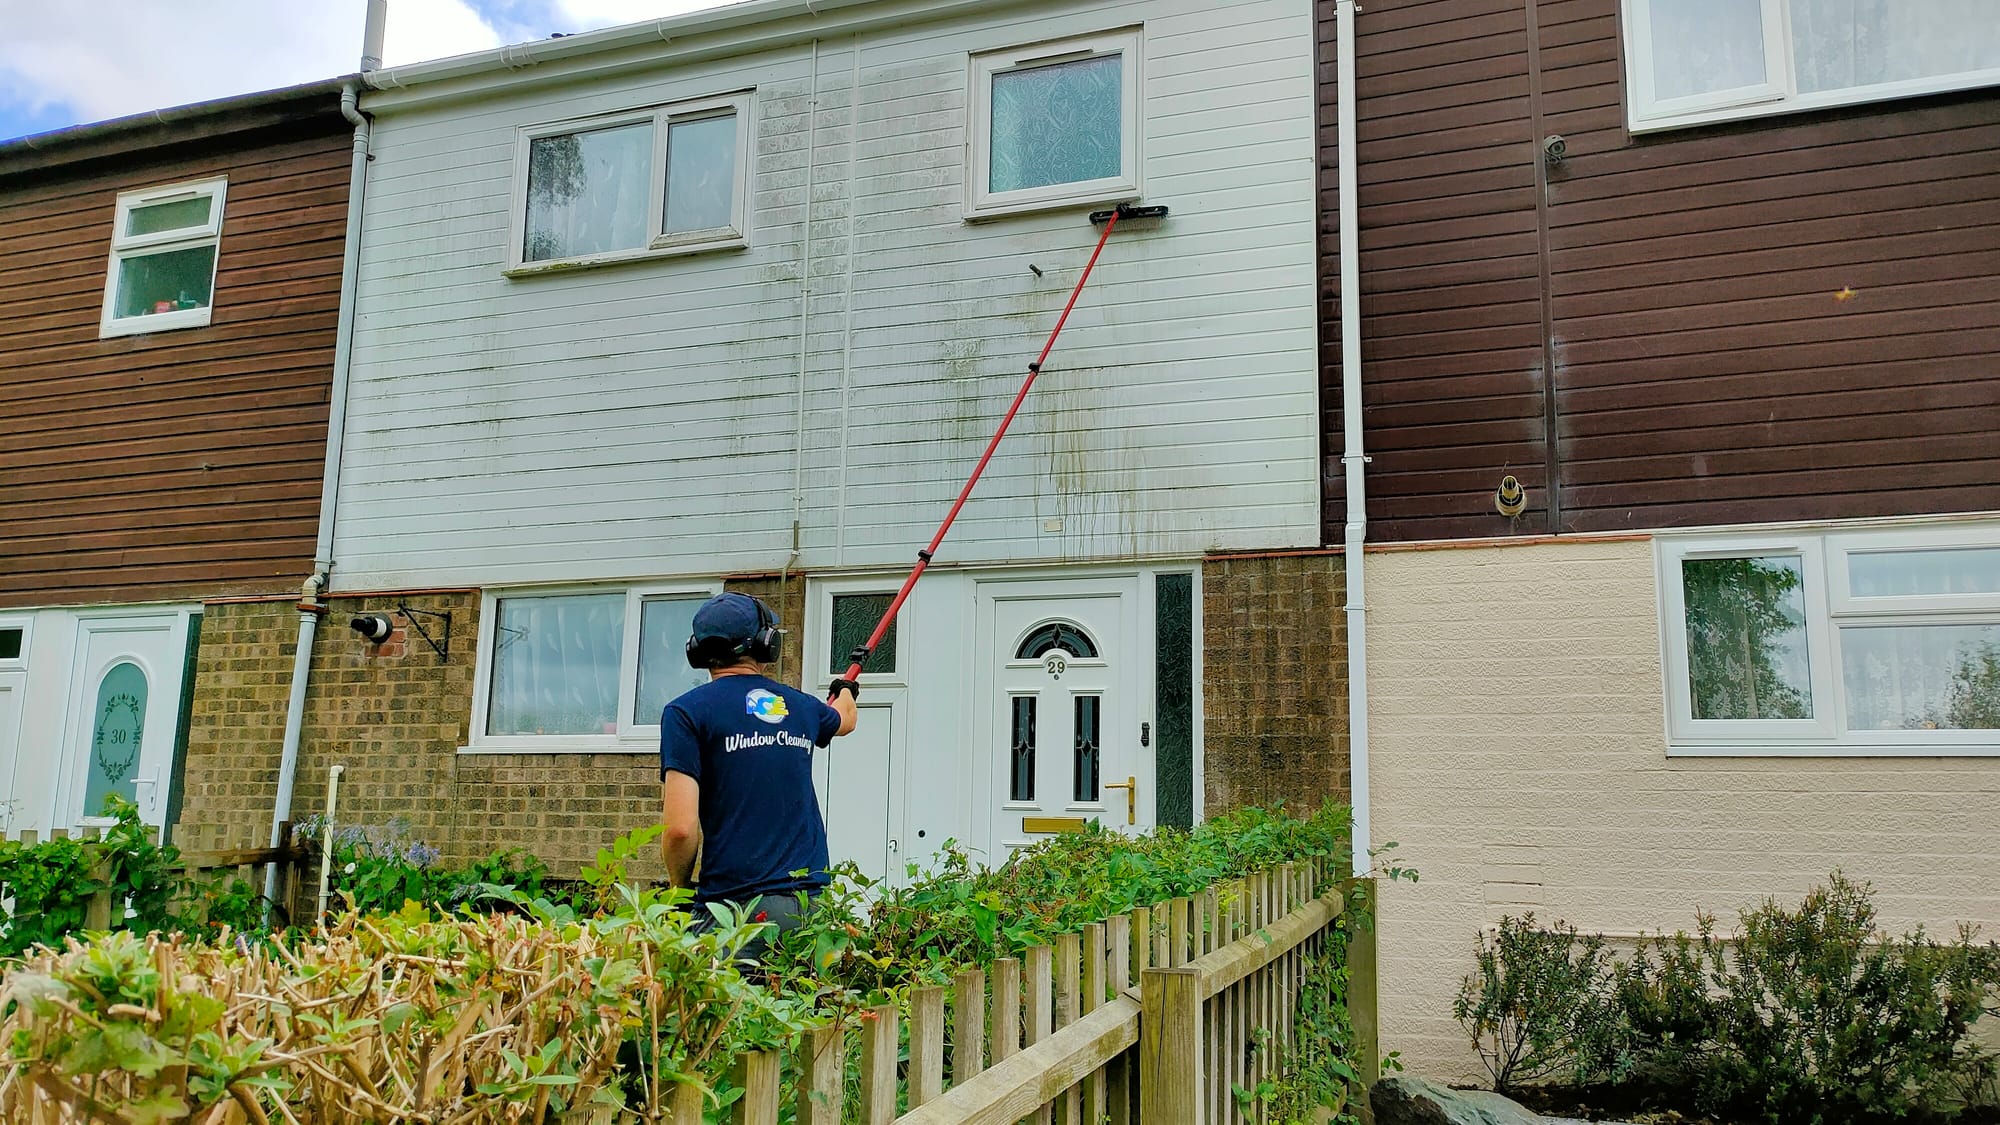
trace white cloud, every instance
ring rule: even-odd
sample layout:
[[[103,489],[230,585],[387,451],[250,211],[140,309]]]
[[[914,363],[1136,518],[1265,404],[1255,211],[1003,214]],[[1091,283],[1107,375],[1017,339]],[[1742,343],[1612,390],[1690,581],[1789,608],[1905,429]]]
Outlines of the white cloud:
[[[361,47],[363,0],[11,0],[0,0],[0,91],[32,107],[66,103],[91,120],[335,77],[356,70]],[[429,59],[499,46],[503,36],[466,0],[392,0],[384,60],[393,63]]]
[[[399,65],[495,48],[503,44],[503,36],[469,4],[461,0],[390,0],[384,50],[384,65]],[[355,55],[359,54],[360,31],[357,25]]]
[[[555,6],[563,16],[574,23],[574,31],[584,31],[675,15],[720,6],[740,0],[556,0]]]

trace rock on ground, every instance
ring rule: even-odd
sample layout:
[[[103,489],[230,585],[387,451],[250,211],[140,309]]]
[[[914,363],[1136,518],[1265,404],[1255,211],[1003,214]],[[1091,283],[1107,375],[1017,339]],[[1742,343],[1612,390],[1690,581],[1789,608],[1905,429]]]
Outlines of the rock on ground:
[[[1573,1120],[1544,1117],[1497,1093],[1455,1090],[1424,1079],[1410,1076],[1395,1076],[1379,1080],[1370,1090],[1370,1103],[1377,1125],[1587,1125]]]

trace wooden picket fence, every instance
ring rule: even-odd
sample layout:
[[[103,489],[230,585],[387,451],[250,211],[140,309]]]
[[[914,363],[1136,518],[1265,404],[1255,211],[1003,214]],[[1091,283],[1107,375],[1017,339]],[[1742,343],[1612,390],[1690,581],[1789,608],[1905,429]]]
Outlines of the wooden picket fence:
[[[1289,1056],[1300,988],[1308,959],[1325,947],[1358,885],[1364,910],[1373,906],[1373,880],[1336,879],[1322,896],[1311,893],[1338,873],[1318,861],[1289,864],[1087,926],[1082,933],[956,974],[950,987],[920,987],[910,992],[907,1060],[900,1060],[899,1009],[887,1004],[865,1013],[857,1028],[822,1027],[809,1031],[791,1061],[771,1052],[737,1058],[732,1079],[744,1094],[730,1109],[735,1125],[776,1125],[788,1075],[799,1125],[1098,1125],[1261,1125],[1265,1116],[1254,1104],[1247,1118],[1234,1092],[1277,1077]],[[1348,1004],[1357,1034],[1356,1058],[1368,1080],[1379,1057],[1375,1032],[1375,954],[1373,925],[1357,925],[1350,935]],[[850,1033],[859,1040],[859,1118],[844,1114]],[[685,1087],[669,1116],[673,1125],[696,1125],[703,1120],[701,1094]]]
[[[175,868],[192,876],[211,876],[233,871],[238,877],[261,888],[263,866],[275,861],[279,864],[279,905],[290,906],[289,895],[304,882],[291,876],[310,858],[292,845],[291,825],[286,823],[280,837],[287,842],[274,848],[230,835],[224,828],[200,826],[180,829],[175,844],[181,850]],[[31,846],[43,840],[77,839],[89,842],[103,840],[105,829],[93,826],[73,830],[58,828],[43,834],[35,829],[0,835],[0,839],[12,839]],[[123,904],[114,903],[112,890],[107,885],[94,893],[86,906],[85,930],[101,931],[111,929],[114,909]],[[109,855],[100,857],[89,878],[103,885],[111,876]],[[160,836],[158,828],[148,828],[146,837],[156,845]],[[0,911],[11,913],[11,902],[0,902]]]

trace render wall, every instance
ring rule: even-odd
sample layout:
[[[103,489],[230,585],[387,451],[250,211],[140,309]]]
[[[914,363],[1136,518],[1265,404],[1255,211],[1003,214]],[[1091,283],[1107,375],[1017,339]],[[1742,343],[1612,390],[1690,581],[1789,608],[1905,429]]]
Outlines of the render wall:
[[[960,485],[1063,306],[1098,237],[1084,206],[968,224],[964,213],[969,53],[1142,26],[1140,118],[1144,202],[1171,206],[1168,220],[1119,226],[1032,397],[954,530],[948,557],[958,562],[1046,562],[1198,556],[1210,552],[1319,544],[1311,6],[1306,0],[1075,0],[985,6],[975,14],[713,59],[698,39],[660,46],[660,63],[609,78],[560,78],[565,63],[536,68],[533,88],[419,105],[424,88],[370,95],[375,150],[363,227],[354,365],[336,537],[336,584],[350,590],[906,565]],[[509,279],[505,270],[521,127],[754,88],[749,249]]]
[[[2000,928],[2000,759],[1666,758],[1653,544],[1642,539],[1370,552],[1368,557],[1371,769],[1375,840],[1398,842],[1392,858],[1421,872],[1420,882],[1383,885],[1380,928],[1383,1049],[1400,1051],[1412,1070],[1437,1079],[1472,1079],[1479,1067],[1449,1009],[1479,928],[1527,911],[1595,932],[1689,929],[1699,908],[1724,919],[1770,895],[1793,901],[1834,868],[1874,883],[1883,926],[1949,928],[1961,919]]]

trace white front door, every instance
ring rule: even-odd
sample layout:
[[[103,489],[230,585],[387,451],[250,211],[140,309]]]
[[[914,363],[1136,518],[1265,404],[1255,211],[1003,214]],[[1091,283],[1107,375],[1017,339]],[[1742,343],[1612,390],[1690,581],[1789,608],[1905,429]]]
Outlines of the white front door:
[[[980,582],[979,683],[987,685],[981,743],[989,782],[995,859],[1050,833],[1075,830],[1092,818],[1123,831],[1144,832],[1154,824],[1151,757],[1140,752],[1140,723],[1147,708],[1140,697],[1138,578]]]
[[[34,811],[25,808],[16,787],[20,724],[26,672],[0,672],[0,835],[17,824],[33,824]]]
[[[101,824],[106,797],[114,794],[135,803],[144,822],[162,826],[166,813],[189,615],[180,611],[80,618],[71,688],[70,714],[58,801],[58,824]]]
[[[867,878],[894,883],[909,860],[925,858],[904,840],[911,652],[899,623],[880,644],[860,678],[862,686],[856,731],[814,754],[814,780],[827,832],[831,862],[853,862]],[[867,637],[891,598],[880,581],[832,580],[814,583],[803,652],[803,690],[818,694],[847,667],[849,652]]]

